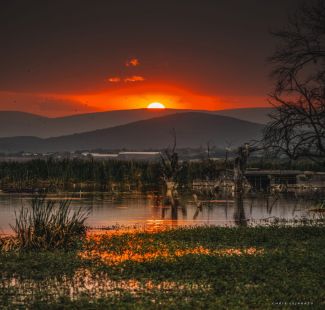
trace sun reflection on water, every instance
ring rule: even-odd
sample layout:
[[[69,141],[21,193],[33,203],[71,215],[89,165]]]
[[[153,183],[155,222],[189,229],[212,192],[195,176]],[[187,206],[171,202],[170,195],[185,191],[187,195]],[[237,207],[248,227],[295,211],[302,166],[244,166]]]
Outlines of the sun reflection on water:
[[[135,229],[130,231],[119,231],[97,234],[92,234],[88,235],[88,240],[92,245],[92,247],[79,252],[79,256],[85,259],[99,259],[106,264],[111,265],[117,265],[126,261],[139,262],[145,262],[157,259],[171,260],[188,255],[189,255],[225,256],[263,255],[264,251],[265,250],[254,247],[238,248],[223,248],[211,249],[201,245],[192,247],[171,249],[166,243],[162,242],[154,244],[154,239],[148,239],[145,244],[144,240],[137,238],[138,231]],[[102,243],[109,244],[110,243],[109,239],[125,234],[129,237],[118,250],[109,250],[99,245],[104,244]],[[152,234],[156,232],[154,229],[150,231],[146,231],[146,233],[151,232]]]

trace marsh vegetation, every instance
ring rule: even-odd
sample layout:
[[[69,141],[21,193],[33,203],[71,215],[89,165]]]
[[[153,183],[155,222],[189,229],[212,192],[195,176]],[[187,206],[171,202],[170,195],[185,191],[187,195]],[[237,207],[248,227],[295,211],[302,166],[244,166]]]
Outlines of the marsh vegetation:
[[[103,161],[74,159],[55,160],[57,159],[39,159],[26,162],[0,162],[0,189],[6,192],[31,192],[44,191],[49,192],[72,191],[105,191],[113,192],[117,189],[121,191],[126,190],[155,191],[160,190],[164,184],[163,173],[162,174],[163,166],[161,162],[114,161],[116,160]],[[183,161],[179,171],[174,177],[181,188],[185,190],[190,188],[194,180],[215,180],[227,170],[232,170],[232,163],[230,160],[222,159],[218,161],[214,161],[204,158],[201,160],[193,162]],[[295,162],[284,160],[269,160],[262,158],[251,158],[247,164],[247,168],[274,169],[285,169],[323,171],[324,167],[307,160],[295,161]]]
[[[76,247],[86,234],[86,229],[85,221],[88,215],[88,211],[80,209],[72,212],[69,200],[57,200],[46,199],[46,196],[41,196],[34,196],[31,201],[30,206],[22,206],[19,212],[15,212],[15,223],[11,226],[13,234],[4,238],[0,239],[0,250],[5,251],[19,251],[52,250],[61,249],[70,250]]]
[[[238,308],[270,308],[281,302],[287,304],[286,308],[292,307],[288,304],[308,303],[313,309],[321,309],[324,305],[324,293],[323,270],[325,253],[324,234],[324,225],[300,225],[295,227],[275,226],[249,228],[245,227],[231,228],[204,227],[177,229],[161,231],[132,231],[89,235],[79,248],[72,251],[65,251],[9,252],[0,254],[1,279],[0,284],[0,302],[2,307],[12,309],[21,307],[58,309],[72,307],[80,309],[100,309],[104,307],[157,309],[157,307],[170,309],[181,308],[217,308],[221,309]]]

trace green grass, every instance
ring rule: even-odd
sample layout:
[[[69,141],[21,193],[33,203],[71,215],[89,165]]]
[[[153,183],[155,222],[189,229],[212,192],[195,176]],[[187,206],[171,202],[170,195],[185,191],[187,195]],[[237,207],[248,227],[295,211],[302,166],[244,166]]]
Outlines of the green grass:
[[[325,287],[324,283],[325,265],[325,226],[304,226],[294,227],[277,226],[249,228],[218,228],[206,227],[169,230],[164,232],[150,233],[143,232],[104,236],[96,239],[91,238],[84,242],[81,249],[73,251],[46,251],[14,253],[12,252],[0,254],[0,308],[65,309],[221,309],[287,309],[296,308],[321,309],[325,307]],[[240,250],[243,255],[220,255],[229,249]],[[251,256],[246,254],[245,249],[256,248],[257,252]],[[87,258],[81,257],[80,253],[94,253]],[[205,249],[196,253],[194,249]],[[298,303],[310,303],[304,305]]]

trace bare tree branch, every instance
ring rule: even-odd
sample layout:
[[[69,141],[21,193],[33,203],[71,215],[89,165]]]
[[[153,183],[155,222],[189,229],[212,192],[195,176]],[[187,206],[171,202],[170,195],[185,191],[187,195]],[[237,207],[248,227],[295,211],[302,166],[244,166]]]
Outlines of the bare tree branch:
[[[288,25],[285,29],[273,32],[273,35],[279,39],[280,43],[275,52],[269,60],[273,67],[272,76],[275,81],[275,87],[270,97],[270,103],[275,107],[274,112],[270,115],[272,120],[264,130],[264,146],[285,155],[294,160],[304,157],[319,161],[325,161],[325,1],[317,0],[304,5],[289,19]]]

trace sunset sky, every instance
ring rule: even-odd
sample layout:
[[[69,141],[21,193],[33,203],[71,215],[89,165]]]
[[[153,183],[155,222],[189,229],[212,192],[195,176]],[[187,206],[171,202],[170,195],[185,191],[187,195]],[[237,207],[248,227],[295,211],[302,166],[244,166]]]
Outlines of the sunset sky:
[[[267,94],[272,86],[268,73],[270,69],[265,61],[277,44],[268,32],[283,26],[289,12],[299,5],[298,0],[210,0],[151,0],[85,1],[81,0],[27,1],[10,0],[1,2],[0,13],[0,110],[16,110],[51,116],[56,116],[116,109],[146,108],[151,102],[160,102],[169,108],[218,110],[219,109],[267,106]]]

